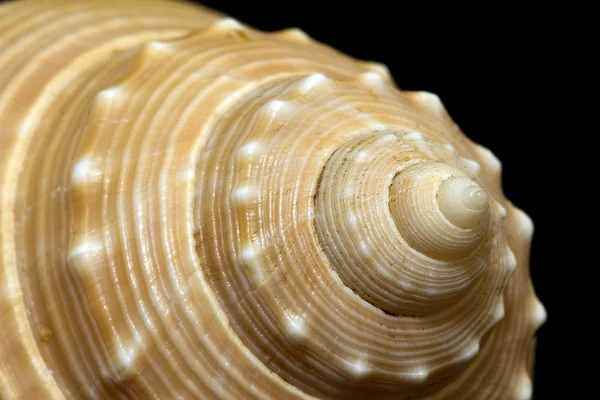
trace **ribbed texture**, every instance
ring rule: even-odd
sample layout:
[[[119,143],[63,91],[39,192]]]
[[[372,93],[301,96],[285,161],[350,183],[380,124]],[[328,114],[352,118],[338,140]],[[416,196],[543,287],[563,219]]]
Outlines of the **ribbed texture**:
[[[435,95],[397,91],[382,65],[357,61],[312,40],[296,28],[266,35],[199,7],[167,1],[25,1],[0,5],[0,222],[0,398],[145,399],[193,398],[254,399],[343,398],[525,399],[531,397],[530,363],[531,338],[546,314],[533,292],[528,273],[528,253],[533,227],[528,217],[505,199],[500,188],[500,164],[490,151],[470,142],[454,124]]]

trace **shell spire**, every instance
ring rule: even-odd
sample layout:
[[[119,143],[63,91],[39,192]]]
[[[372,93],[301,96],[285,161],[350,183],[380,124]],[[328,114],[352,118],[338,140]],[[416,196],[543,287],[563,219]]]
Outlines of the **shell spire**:
[[[470,141],[455,125],[436,94],[399,91],[384,65],[356,60],[318,42],[296,29],[266,34],[211,10],[179,2],[151,0],[23,1],[0,5],[0,245],[0,399],[58,399],[167,398],[280,399],[345,398],[366,399],[526,399],[532,397],[532,337],[547,315],[534,293],[527,268],[533,225],[528,216],[505,199],[500,184],[501,165],[491,151]]]

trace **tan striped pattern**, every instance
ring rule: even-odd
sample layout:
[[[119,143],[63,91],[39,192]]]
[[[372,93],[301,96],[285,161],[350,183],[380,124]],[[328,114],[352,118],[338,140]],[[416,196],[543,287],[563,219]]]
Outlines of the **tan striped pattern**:
[[[216,13],[182,3],[157,0],[28,1],[0,5],[0,244],[0,399],[103,399],[292,399],[297,398],[530,399],[531,338],[546,316],[529,283],[528,254],[533,227],[528,217],[504,198],[500,184],[500,164],[490,151],[470,142],[453,123],[435,94],[397,91],[385,67],[353,59],[317,43],[296,28],[266,35]]]

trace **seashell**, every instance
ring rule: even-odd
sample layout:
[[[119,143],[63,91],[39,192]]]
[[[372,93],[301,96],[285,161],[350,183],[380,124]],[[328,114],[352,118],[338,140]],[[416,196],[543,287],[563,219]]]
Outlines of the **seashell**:
[[[0,399],[222,398],[227,399],[389,398],[398,399],[528,399],[532,393],[531,369],[534,332],[545,321],[545,310],[533,292],[527,261],[534,224],[504,197],[499,178],[501,166],[491,151],[471,142],[453,122],[436,94],[399,91],[384,66],[356,60],[317,42],[298,29],[266,34],[203,7],[159,0],[37,1],[9,2],[0,6],[0,244]]]

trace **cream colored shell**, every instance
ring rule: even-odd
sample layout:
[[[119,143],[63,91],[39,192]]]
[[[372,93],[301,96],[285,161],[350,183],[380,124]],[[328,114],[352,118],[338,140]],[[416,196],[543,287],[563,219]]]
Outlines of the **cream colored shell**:
[[[499,161],[486,149],[470,141],[449,118],[439,98],[431,93],[398,91],[383,65],[358,61],[314,41],[297,29],[265,34],[211,11],[179,2],[130,0],[74,1],[21,1],[0,5],[0,246],[0,399],[185,399],[189,398],[256,399],[357,398],[372,399],[527,399],[531,397],[532,339],[546,312],[534,294],[527,269],[533,222],[502,195]]]

